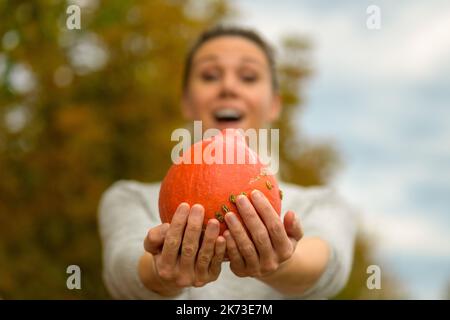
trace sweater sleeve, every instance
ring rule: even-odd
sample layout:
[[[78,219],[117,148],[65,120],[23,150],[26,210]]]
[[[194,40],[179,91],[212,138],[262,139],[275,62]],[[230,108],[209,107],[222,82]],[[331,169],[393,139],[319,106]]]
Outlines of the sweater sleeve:
[[[161,223],[157,214],[149,212],[150,208],[138,190],[136,182],[119,181],[106,190],[102,197],[99,207],[99,228],[103,250],[103,278],[106,288],[114,299],[169,299],[147,289],[141,282],[138,272],[138,266],[140,258],[144,254],[143,242],[149,229]],[[157,201],[155,193],[149,192],[149,197],[155,197],[150,201]],[[185,291],[174,299],[184,299]]]
[[[354,244],[356,233],[356,211],[349,205],[332,189],[316,188],[318,189],[311,188],[308,195],[309,200],[306,206],[299,196],[297,204],[297,209],[304,232],[304,237],[318,237],[327,242],[330,248],[330,253],[328,263],[324,272],[318,280],[301,298],[309,299],[330,298],[339,293],[343,288],[347,282],[352,268],[353,258]]]

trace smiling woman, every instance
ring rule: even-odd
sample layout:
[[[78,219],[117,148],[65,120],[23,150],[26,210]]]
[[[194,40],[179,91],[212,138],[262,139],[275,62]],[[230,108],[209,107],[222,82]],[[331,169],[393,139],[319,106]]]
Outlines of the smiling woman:
[[[188,203],[188,199],[178,204],[169,223],[161,223],[158,206],[160,183],[146,184],[130,181],[120,181],[105,192],[100,205],[100,230],[104,248],[104,278],[106,286],[114,297],[160,299],[169,298],[210,299],[242,299],[325,298],[334,296],[345,284],[351,269],[355,231],[353,210],[331,190],[323,188],[303,188],[282,182],[278,185],[283,191],[283,208],[280,216],[265,195],[253,190],[232,199],[237,211],[224,210],[224,222],[228,230],[220,234],[219,220],[212,218],[205,222],[205,209],[201,199],[196,203]],[[217,27],[203,33],[187,57],[182,107],[186,120],[202,121],[204,130],[233,128],[258,130],[269,126],[279,117],[281,105],[272,52],[257,32],[231,27]],[[192,180],[176,181],[186,187]],[[203,222],[207,227],[202,232]]]
[[[278,83],[272,49],[255,33],[251,31],[237,28],[217,28],[204,33],[192,48],[187,57],[183,84],[184,92],[182,104],[185,117],[190,120],[201,120],[207,128],[216,128],[221,130],[227,128],[241,128],[245,130],[249,128],[261,128],[272,122],[278,117],[281,107],[280,97],[277,93]]]

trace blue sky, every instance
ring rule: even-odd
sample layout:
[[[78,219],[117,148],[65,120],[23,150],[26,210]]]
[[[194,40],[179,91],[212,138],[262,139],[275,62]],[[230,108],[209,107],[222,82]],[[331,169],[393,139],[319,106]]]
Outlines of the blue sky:
[[[302,129],[312,139],[332,141],[337,144],[345,161],[345,167],[332,182],[361,212],[364,229],[378,239],[378,260],[404,281],[411,297],[423,299],[440,298],[447,282],[450,282],[450,1],[340,1],[332,3],[328,1],[233,1],[241,13],[239,22],[255,28],[276,44],[282,35],[291,33],[306,36],[313,45],[311,59],[315,73],[304,91],[306,95],[305,112],[297,118]],[[378,5],[381,11],[381,30],[369,30],[366,26],[368,5]]]

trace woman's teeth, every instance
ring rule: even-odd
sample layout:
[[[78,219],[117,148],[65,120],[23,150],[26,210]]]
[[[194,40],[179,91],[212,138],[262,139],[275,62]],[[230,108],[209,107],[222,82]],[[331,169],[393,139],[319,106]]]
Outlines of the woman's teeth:
[[[221,109],[214,112],[214,116],[217,122],[218,121],[239,121],[242,117],[242,113],[235,109],[227,108],[223,108],[225,109]]]

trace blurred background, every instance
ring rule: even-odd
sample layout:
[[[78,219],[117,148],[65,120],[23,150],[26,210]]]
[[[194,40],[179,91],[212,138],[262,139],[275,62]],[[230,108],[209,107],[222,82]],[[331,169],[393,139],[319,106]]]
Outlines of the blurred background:
[[[241,24],[258,30],[276,47],[284,110],[279,123],[282,144],[280,151],[282,179],[306,186],[329,184],[335,187],[360,210],[359,233],[353,270],[348,283],[336,299],[450,299],[450,3],[446,1],[339,1],[333,4],[328,1],[172,0],[133,1],[115,0],[49,1],[0,1],[0,299],[109,299],[101,279],[101,249],[97,227],[97,208],[101,193],[117,179],[133,179],[148,182],[161,180],[170,165],[171,131],[184,125],[179,106],[181,75],[185,53],[198,34],[207,27],[220,22]],[[82,273],[82,290],[68,290],[66,268],[72,264],[80,266]],[[366,285],[368,265],[379,265],[382,273],[381,290],[369,290]],[[73,3],[81,8],[81,29],[68,30],[66,8]],[[381,29],[373,30],[366,27],[368,5],[377,5],[381,13]]]

